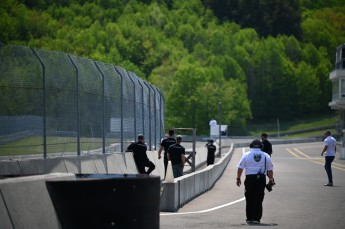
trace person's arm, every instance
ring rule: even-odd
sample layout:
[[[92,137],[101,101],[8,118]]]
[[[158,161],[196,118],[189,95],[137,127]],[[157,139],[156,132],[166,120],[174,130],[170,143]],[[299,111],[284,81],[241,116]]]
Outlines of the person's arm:
[[[273,175],[273,170],[269,170],[268,172],[267,170],[267,174],[270,180],[274,180]]]
[[[274,185],[275,185],[275,182],[273,176],[273,170],[269,170],[268,172],[267,170],[267,174],[269,178],[269,184]]]
[[[183,167],[186,161],[186,158],[184,154],[181,154],[181,158],[182,164],[181,166]]]
[[[244,169],[238,168],[237,173],[236,184],[239,188],[241,184],[241,177],[243,170]]]
[[[272,144],[270,142],[269,154],[273,154]]]
[[[133,151],[132,148],[132,142],[127,148],[125,151],[126,152],[132,152]]]
[[[161,159],[161,153],[163,149],[163,146],[161,145],[158,151],[158,159]]]
[[[321,153],[321,155],[322,157],[324,153],[327,149],[328,147],[329,146],[325,145]]]

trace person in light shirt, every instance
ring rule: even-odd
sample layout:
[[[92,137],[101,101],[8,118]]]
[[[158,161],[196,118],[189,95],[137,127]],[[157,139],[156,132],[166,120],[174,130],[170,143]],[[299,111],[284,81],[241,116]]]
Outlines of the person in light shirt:
[[[246,208],[246,222],[249,224],[259,224],[262,217],[263,208],[262,205],[265,193],[266,181],[266,173],[269,178],[269,183],[273,185],[274,184],[273,173],[273,166],[271,158],[268,154],[262,151],[262,142],[258,139],[254,139],[250,145],[250,151],[245,153],[242,157],[237,166],[237,174],[236,185],[240,187],[242,182],[241,181],[241,176],[244,169],[245,171],[245,179],[244,184],[245,188]]]
[[[325,186],[333,186],[333,181],[331,164],[335,158],[336,150],[336,141],[331,135],[331,131],[328,130],[324,132],[324,138],[325,136],[324,143],[324,147],[321,153],[321,156],[325,155],[325,163],[324,167],[326,171],[328,178],[328,183],[325,184]]]
[[[216,126],[217,125],[217,121],[216,120],[212,118],[209,123],[210,126]]]

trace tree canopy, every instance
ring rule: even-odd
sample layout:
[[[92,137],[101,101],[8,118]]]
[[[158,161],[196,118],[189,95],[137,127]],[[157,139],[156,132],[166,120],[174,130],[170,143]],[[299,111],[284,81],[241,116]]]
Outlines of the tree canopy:
[[[222,123],[234,127],[244,127],[248,120],[291,119],[315,113],[329,112],[328,103],[331,99],[331,83],[328,78],[329,72],[333,70],[336,47],[345,41],[345,3],[341,0],[292,0],[288,1],[252,0],[118,0],[54,0],[1,0],[0,5],[0,41],[6,44],[26,46],[64,52],[120,66],[151,82],[163,91],[166,98],[166,127],[195,127],[201,135],[208,133],[208,121],[218,116],[218,103],[222,103]]]

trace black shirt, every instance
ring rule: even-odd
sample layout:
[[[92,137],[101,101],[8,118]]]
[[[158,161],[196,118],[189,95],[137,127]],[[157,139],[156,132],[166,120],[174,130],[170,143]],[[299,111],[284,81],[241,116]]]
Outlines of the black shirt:
[[[133,154],[134,158],[137,163],[144,162],[146,162],[148,159],[146,152],[147,151],[147,147],[145,143],[140,141],[136,142],[134,142],[129,145],[126,151],[133,152]]]
[[[267,139],[262,141],[263,146],[262,151],[263,151],[270,155],[272,154],[272,145]]]
[[[216,150],[216,146],[212,144],[207,144],[207,148],[208,152],[207,156],[210,157],[214,157],[215,155]]]
[[[185,152],[185,148],[179,144],[177,143],[172,145],[171,145],[168,150],[168,151],[172,165],[179,164],[183,163],[182,162],[181,157],[182,153],[184,156]]]
[[[164,155],[165,157],[167,153],[170,146],[176,143],[176,142],[175,138],[171,137],[166,137],[168,138],[163,139],[161,143],[161,147],[162,145],[164,149]]]

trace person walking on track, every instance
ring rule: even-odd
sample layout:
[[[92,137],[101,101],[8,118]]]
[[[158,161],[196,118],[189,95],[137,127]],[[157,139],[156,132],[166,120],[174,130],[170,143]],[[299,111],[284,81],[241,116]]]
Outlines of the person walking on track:
[[[331,135],[331,131],[328,130],[324,132],[324,138],[325,136],[324,143],[324,147],[321,153],[321,157],[322,156],[325,154],[325,163],[324,167],[326,171],[328,178],[328,183],[325,184],[325,186],[333,186],[333,181],[331,164],[335,158],[336,150],[336,141]]]
[[[246,175],[244,183],[245,188],[246,208],[246,222],[249,224],[259,224],[262,217],[263,209],[262,203],[264,198],[266,182],[266,173],[269,178],[269,183],[274,185],[273,172],[273,165],[270,156],[266,153],[262,151],[262,142],[258,139],[254,139],[250,145],[250,151],[245,153],[240,160],[237,166],[237,174],[236,185],[240,187],[242,182],[241,181],[241,176],[244,169]]]

